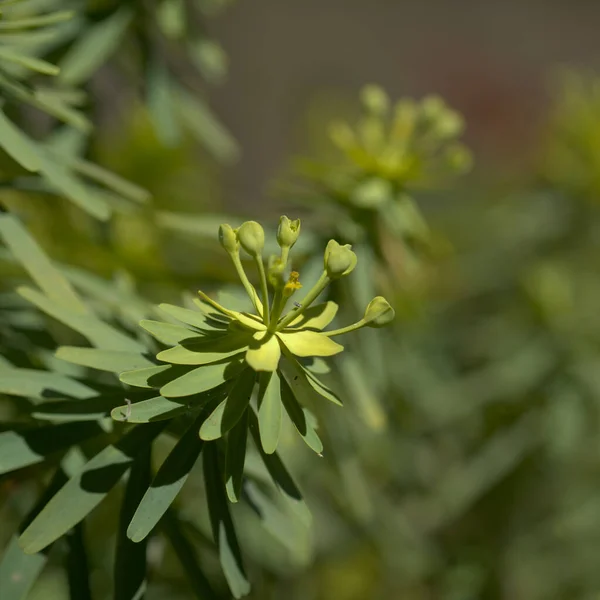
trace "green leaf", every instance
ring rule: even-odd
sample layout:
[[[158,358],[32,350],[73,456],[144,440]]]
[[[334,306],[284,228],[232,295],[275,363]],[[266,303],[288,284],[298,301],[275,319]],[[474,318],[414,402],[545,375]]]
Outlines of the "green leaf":
[[[281,380],[281,399],[288,415],[302,438],[311,449],[320,456],[323,450],[323,445],[313,425],[313,418],[311,414],[299,404],[284,376]]]
[[[143,320],[138,324],[160,342],[166,345],[175,345],[186,339],[193,339],[199,337],[201,333],[179,326],[168,323],[151,320]]]
[[[164,461],[145,493],[127,529],[127,535],[134,542],[138,542],[146,538],[167,511],[184,485],[202,450],[203,443],[198,436],[198,428],[203,416],[201,415],[187,430]]]
[[[38,307],[42,311],[83,335],[93,345],[101,349],[136,352],[145,352],[146,348],[139,342],[98,319],[94,315],[75,313],[33,289],[20,286],[17,291],[20,295]]]
[[[219,600],[219,598],[213,590],[208,580],[200,568],[194,546],[188,540],[181,528],[179,520],[176,515],[175,511],[171,508],[166,513],[162,521],[162,525],[169,540],[182,566],[188,577],[193,592],[198,600]]]
[[[290,323],[289,328],[300,329],[307,329],[322,330],[332,322],[337,314],[338,306],[335,302],[330,301],[309,307],[305,312]]]
[[[87,550],[85,546],[84,535],[84,528],[83,523],[79,523],[66,535],[68,545],[67,566],[67,571],[70,597],[85,600],[92,600],[90,581],[90,568]]]
[[[151,480],[151,447],[149,444],[139,452],[133,463],[127,483],[120,513],[114,567],[114,600],[141,600],[144,596],[147,585],[146,576],[146,564],[147,542],[135,543],[128,538],[127,531],[128,526]]]
[[[18,129],[6,116],[2,110],[0,110],[0,145],[6,152],[10,156],[23,167],[29,171],[36,172],[40,170],[40,164],[38,152],[34,142]]]
[[[248,407],[242,416],[234,427],[230,431],[227,437],[226,448],[225,473],[225,479],[227,496],[232,503],[238,502],[241,491],[243,478],[246,453],[248,426]]]
[[[170,316],[186,324],[196,327],[201,330],[215,330],[222,331],[227,329],[227,323],[223,322],[221,314],[215,314],[215,311],[209,310],[202,312],[164,303],[159,305],[160,309]]]
[[[20,19],[0,21],[0,30],[19,30],[32,27],[40,27],[60,23],[71,19],[76,14],[72,11],[58,11],[50,14]]]
[[[137,402],[116,407],[111,410],[111,417],[116,421],[135,423],[147,423],[155,421],[168,420],[185,413],[188,409],[188,404],[167,399],[161,396],[159,396]]]
[[[158,360],[175,364],[192,365],[203,365],[217,362],[232,357],[241,352],[245,351],[252,337],[247,334],[226,334],[224,335],[212,335],[185,341],[174,347],[160,352],[157,356]]]
[[[221,124],[216,117],[209,109],[207,105],[182,89],[178,89],[177,106],[180,111],[182,120],[202,145],[219,161],[226,163],[231,163],[239,159],[240,151],[238,145],[232,136]]]
[[[19,52],[15,52],[14,50],[0,46],[0,58],[39,73],[49,75],[57,75],[60,70],[58,67],[44,60]]]
[[[170,381],[176,372],[181,373],[182,369],[174,367],[170,365],[161,365],[158,366],[123,372],[118,376],[121,382],[131,386],[145,388],[149,389],[161,387],[166,381]]]
[[[38,552],[63,535],[83,519],[101,502],[129,468],[137,454],[150,444],[155,437],[164,429],[166,421],[135,427],[116,444],[107,446],[87,463],[80,472],[73,476],[48,503],[22,534],[19,543],[27,554]],[[83,424],[76,424],[78,428]]]
[[[332,356],[343,351],[344,347],[334,341],[330,338],[318,332],[304,330],[291,333],[277,333],[278,338],[282,341],[290,352],[295,355],[301,357],[312,357],[310,356],[325,357]]]
[[[314,403],[319,401],[319,395],[342,407],[342,402],[333,391],[320,382],[313,373],[305,370],[300,365],[293,357],[286,355],[285,360],[281,360],[280,369],[295,396],[300,404],[312,406]]]
[[[202,366],[194,369],[181,376],[174,379],[162,387],[160,390],[161,395],[165,397],[183,397],[204,392],[210,390],[235,377],[244,367],[243,362],[228,360],[223,362]]]
[[[311,518],[310,512],[303,499],[302,494],[281,460],[277,452],[270,454],[265,453],[261,444],[258,420],[253,410],[248,410],[249,428],[256,446],[264,464],[268,472],[276,486],[293,508],[298,517],[305,523],[310,522]]]
[[[258,414],[259,428],[262,447],[267,454],[272,454],[277,448],[281,430],[282,416],[280,386],[280,379],[277,371],[270,373],[263,372],[259,376],[258,407],[259,407]]]
[[[116,51],[124,36],[131,21],[132,13],[130,6],[123,6],[107,18],[89,28],[78,36],[76,42],[72,44],[60,63],[60,80],[70,86],[78,86],[89,79],[100,66],[104,64],[112,53]]]
[[[230,589],[235,598],[240,598],[250,592],[250,585],[246,577],[240,550],[229,508],[219,465],[218,450],[216,444],[210,443],[205,446],[203,453],[204,476],[207,496],[209,514],[213,535],[219,551],[219,556],[222,568]]]
[[[53,264],[44,252],[19,221],[11,215],[3,214],[0,217],[0,234],[11,252],[26,270],[32,278],[50,299],[71,310],[78,313],[88,313],[86,308],[67,280]],[[0,139],[4,138],[0,129]]]
[[[218,439],[230,431],[243,415],[248,406],[252,393],[256,376],[252,370],[246,368],[237,378],[232,386],[226,399],[219,404],[204,422],[201,427],[199,433],[201,438],[206,441]]]
[[[173,86],[168,69],[160,55],[151,58],[147,67],[146,80],[147,104],[156,133],[159,139],[165,146],[170,147],[176,146],[181,140],[181,129],[178,118],[175,112]]]
[[[251,343],[245,355],[246,361],[255,371],[265,371],[272,372],[276,370],[281,356],[281,349],[277,336],[267,332],[259,332],[254,335]]]
[[[71,363],[103,371],[115,373],[155,366],[155,364],[140,353],[110,350],[102,350],[91,348],[62,346],[56,351],[56,357]]]
[[[30,429],[22,431],[6,431],[0,432],[0,474],[6,473],[42,462],[54,454],[65,450],[86,440],[104,434],[104,430],[95,423],[67,423]]]
[[[77,381],[59,373],[26,369],[3,367],[0,379],[0,393],[33,399],[40,401],[51,398],[66,397],[81,399],[91,398],[97,394],[95,390]]]
[[[2,556],[0,564],[0,597],[4,600],[26,600],[30,591],[45,565],[47,561],[47,557],[43,554],[26,555],[18,544],[18,538],[13,536],[4,550]]]
[[[57,423],[81,421],[94,421],[107,417],[116,404],[123,401],[123,395],[103,395],[95,398],[87,399],[83,402],[79,400],[73,400],[46,402],[36,407],[31,416],[35,419],[41,420],[52,421]]]

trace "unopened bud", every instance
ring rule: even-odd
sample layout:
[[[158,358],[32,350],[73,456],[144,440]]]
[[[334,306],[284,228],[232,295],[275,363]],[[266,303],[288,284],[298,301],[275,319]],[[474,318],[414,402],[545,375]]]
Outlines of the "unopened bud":
[[[381,296],[377,296],[369,303],[365,311],[364,317],[365,325],[376,328],[384,327],[392,321],[395,316],[395,312],[387,300]]]
[[[237,239],[246,252],[252,256],[258,256],[263,252],[265,236],[263,227],[258,223],[254,221],[248,221],[243,223],[237,231]]]
[[[237,253],[239,246],[235,230],[228,224],[222,224],[219,228],[219,240],[221,244],[226,251],[231,254]]]
[[[291,220],[286,216],[282,216],[280,219],[277,235],[277,241],[280,247],[284,247],[291,248],[296,242],[299,236],[301,223],[299,219]]]
[[[355,267],[357,263],[357,256],[352,250],[349,244],[343,246],[334,240],[330,240],[326,248],[324,258],[324,267],[330,279],[338,278],[349,274]]]

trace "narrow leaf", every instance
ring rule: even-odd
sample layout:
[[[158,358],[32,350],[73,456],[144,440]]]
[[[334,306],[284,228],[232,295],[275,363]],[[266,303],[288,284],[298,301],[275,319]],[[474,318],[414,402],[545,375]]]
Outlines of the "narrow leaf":
[[[155,364],[140,353],[110,350],[102,350],[91,348],[62,346],[56,352],[56,357],[71,363],[92,368],[94,369],[116,373],[148,367],[155,366]]]
[[[227,496],[232,503],[238,502],[240,496],[242,485],[246,452],[248,428],[248,407],[242,416],[234,427],[230,431],[227,437],[226,449],[225,472],[225,479]]]
[[[29,171],[36,172],[40,170],[40,163],[38,153],[33,142],[12,123],[6,116],[2,110],[0,110],[0,145],[6,152],[10,156],[23,167]]]
[[[260,373],[259,378],[258,405],[258,417],[261,442],[263,450],[268,454],[272,454],[277,448],[281,430],[282,416],[280,386],[280,379],[277,371],[270,373]]]
[[[0,597],[3,600],[26,600],[30,591],[47,562],[47,557],[43,554],[37,554],[31,555],[25,554],[19,545],[17,536],[13,536],[4,550],[2,556],[0,563]]]
[[[62,398],[67,397],[81,399],[91,398],[97,395],[96,391],[82,383],[69,377],[55,372],[7,367],[3,367],[0,379],[0,393],[28,398],[40,401],[53,398]]]
[[[184,340],[198,338],[201,334],[197,332],[184,327],[168,323],[151,320],[143,320],[138,324],[160,342],[166,345],[174,345],[179,343]]]

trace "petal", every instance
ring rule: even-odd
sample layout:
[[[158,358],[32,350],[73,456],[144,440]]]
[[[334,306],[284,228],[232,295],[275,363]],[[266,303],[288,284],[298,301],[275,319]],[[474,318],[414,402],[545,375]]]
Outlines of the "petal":
[[[332,322],[336,315],[338,310],[338,306],[335,302],[329,301],[328,302],[309,307],[304,313],[291,322],[289,328],[314,329],[322,330]]]
[[[281,350],[276,335],[271,335],[265,332],[257,332],[254,336],[246,355],[246,362],[256,371],[273,371],[277,368],[281,354]]]
[[[312,331],[298,331],[291,333],[277,333],[278,336],[292,354],[302,357],[317,356],[332,356],[343,351],[344,347],[323,334]]]

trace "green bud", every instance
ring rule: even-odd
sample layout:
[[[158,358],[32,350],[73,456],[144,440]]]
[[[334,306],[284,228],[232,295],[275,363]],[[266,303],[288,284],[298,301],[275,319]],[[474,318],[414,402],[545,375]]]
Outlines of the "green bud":
[[[252,256],[257,256],[261,255],[264,245],[264,229],[260,224],[254,221],[248,221],[243,223],[237,231],[237,239],[245,251]]]
[[[238,252],[239,246],[235,230],[228,224],[222,224],[219,228],[219,241],[223,247],[228,253],[233,254]]]
[[[369,303],[365,311],[364,318],[365,324],[370,327],[377,328],[383,327],[390,323],[395,318],[395,312],[387,300],[381,296],[377,296]]]
[[[376,85],[366,85],[361,91],[361,100],[366,109],[374,115],[383,116],[389,111],[390,104],[390,100],[386,92],[380,87]]]
[[[300,219],[291,220],[286,216],[282,216],[280,219],[277,235],[277,241],[280,247],[284,247],[291,248],[296,242],[299,236],[301,224]]]
[[[330,240],[326,248],[324,258],[324,267],[330,279],[338,278],[349,274],[355,267],[357,263],[357,256],[351,249],[351,245],[348,244],[343,246],[334,240]]]

